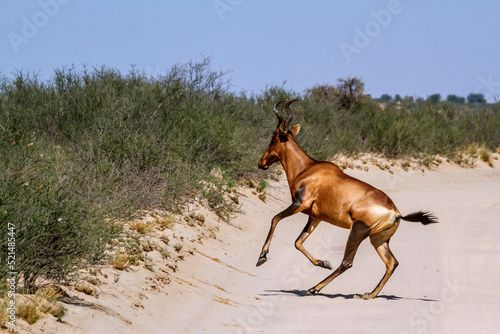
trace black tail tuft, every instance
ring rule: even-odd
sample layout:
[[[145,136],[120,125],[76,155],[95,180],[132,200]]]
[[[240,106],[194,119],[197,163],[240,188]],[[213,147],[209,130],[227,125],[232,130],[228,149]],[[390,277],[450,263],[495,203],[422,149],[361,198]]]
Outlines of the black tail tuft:
[[[437,217],[433,214],[429,212],[423,211],[419,211],[407,215],[403,217],[400,218],[403,220],[413,222],[420,222],[424,225],[426,225],[434,223],[438,223],[438,221]]]

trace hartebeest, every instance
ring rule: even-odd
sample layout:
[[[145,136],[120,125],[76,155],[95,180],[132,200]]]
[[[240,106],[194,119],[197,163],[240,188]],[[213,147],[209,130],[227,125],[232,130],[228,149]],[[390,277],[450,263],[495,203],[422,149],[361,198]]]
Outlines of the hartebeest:
[[[275,162],[280,161],[285,171],[292,197],[292,204],[273,218],[269,232],[256,266],[266,263],[272,237],[278,222],[285,218],[300,212],[309,216],[307,224],[295,242],[295,246],[316,266],[333,269],[328,261],[315,259],[302,245],[318,225],[322,221],[350,230],[342,262],[336,270],[320,283],[307,291],[313,295],[318,292],[334,279],[352,266],[354,256],[361,242],[368,237],[386,266],[385,274],[379,283],[371,293],[365,293],[362,299],[371,299],[377,296],[399,264],[389,248],[389,240],[397,229],[401,220],[420,222],[425,225],[439,222],[432,213],[419,211],[403,217],[391,199],[382,191],[364,182],[345,174],[341,169],[331,162],[317,161],[308,156],[295,140],[300,128],[299,123],[289,129],[293,116],[290,105],[298,99],[282,101],[275,104],[273,110],[279,121],[278,126],[265,153],[259,162],[258,167],[265,170]],[[277,107],[283,102],[288,118],[281,117]]]

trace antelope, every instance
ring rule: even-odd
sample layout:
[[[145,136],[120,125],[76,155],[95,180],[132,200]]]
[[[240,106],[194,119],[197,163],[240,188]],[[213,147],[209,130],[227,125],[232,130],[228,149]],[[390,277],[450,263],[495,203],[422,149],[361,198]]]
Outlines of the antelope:
[[[351,267],[357,250],[362,241],[369,237],[372,245],[387,267],[384,276],[371,293],[364,293],[362,299],[373,299],[378,295],[399,264],[389,247],[389,241],[397,229],[401,220],[421,223],[425,225],[439,222],[431,212],[419,211],[403,216],[389,197],[382,191],[362,181],[345,174],[340,168],[331,162],[314,160],[301,148],[295,139],[300,129],[300,123],[288,129],[294,115],[289,106],[298,99],[274,103],[273,110],[278,119],[278,125],[272,136],[271,142],[258,164],[259,169],[266,170],[273,164],[280,161],[284,169],[292,197],[292,204],[287,208],[273,217],[270,229],[256,265],[260,266],[266,262],[272,237],[278,223],[285,218],[301,212],[309,216],[307,224],[295,242],[295,247],[300,251],[316,266],[331,270],[331,264],[325,260],[318,260],[305,249],[303,244],[321,221],[350,230],[342,261],[338,268],[318,284],[307,291],[311,294],[316,294],[334,279]],[[288,118],[282,117],[277,108],[282,102]]]

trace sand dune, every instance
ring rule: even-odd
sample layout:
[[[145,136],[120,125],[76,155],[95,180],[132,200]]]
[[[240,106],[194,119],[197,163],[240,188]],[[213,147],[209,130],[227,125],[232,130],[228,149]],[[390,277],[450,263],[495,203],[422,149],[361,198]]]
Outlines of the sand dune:
[[[248,189],[239,189],[243,212],[228,224],[218,221],[215,216],[205,211],[208,227],[217,229],[216,238],[206,238],[199,242],[190,242],[187,248],[192,254],[177,262],[175,271],[158,261],[153,272],[137,267],[133,272],[121,273],[117,283],[112,280],[114,270],[108,272],[109,281],[99,287],[99,298],[80,296],[81,303],[66,304],[68,311],[63,324],[47,318],[31,327],[32,332],[92,333],[369,333],[495,333],[500,325],[500,221],[500,169],[483,166],[472,170],[446,165],[435,171],[382,171],[371,167],[369,172],[354,169],[346,172],[384,190],[393,200],[403,214],[419,210],[430,210],[439,217],[441,223],[427,226],[403,221],[391,241],[391,247],[400,265],[378,297],[369,301],[354,299],[355,295],[371,291],[383,275],[385,266],[368,241],[363,242],[354,261],[354,266],[313,297],[304,292],[326,277],[331,271],[315,267],[294,247],[294,242],[308,219],[303,213],[283,220],[278,226],[269,253],[269,261],[260,267],[255,266],[272,217],[290,204],[290,195],[284,177],[267,188],[265,203]],[[323,222],[303,245],[319,259],[328,259],[335,268],[341,261],[348,231]],[[185,226],[175,226],[182,233],[190,234]]]

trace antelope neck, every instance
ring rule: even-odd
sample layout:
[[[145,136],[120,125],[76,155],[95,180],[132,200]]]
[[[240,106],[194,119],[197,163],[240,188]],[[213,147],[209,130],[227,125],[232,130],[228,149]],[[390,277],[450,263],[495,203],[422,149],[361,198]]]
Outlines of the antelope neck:
[[[279,157],[281,163],[285,171],[289,185],[294,179],[299,174],[315,161],[315,160],[308,156],[307,154],[293,138],[290,138],[285,147],[284,151]]]

